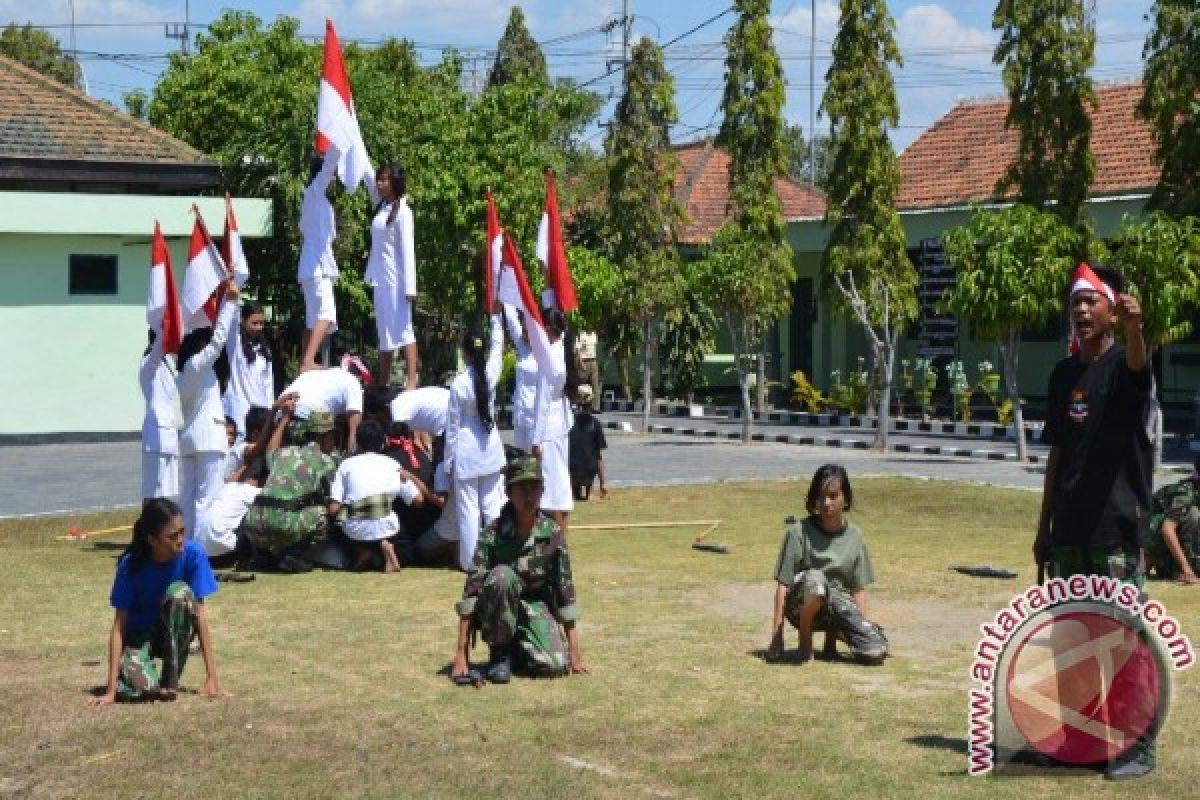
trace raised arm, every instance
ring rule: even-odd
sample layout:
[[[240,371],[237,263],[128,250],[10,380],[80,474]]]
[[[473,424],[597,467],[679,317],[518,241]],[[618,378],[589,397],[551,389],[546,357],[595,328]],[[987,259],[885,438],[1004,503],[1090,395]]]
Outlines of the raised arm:
[[[238,305],[239,294],[234,284],[230,281],[227,285],[226,298],[221,307],[213,327],[213,334],[210,342],[206,347],[190,359],[183,370],[194,373],[212,367],[220,355],[229,337],[231,323]]]
[[[161,335],[156,335],[149,352],[143,358],[139,368],[139,381],[142,386],[150,385],[154,379],[159,366],[162,362],[164,355]]]

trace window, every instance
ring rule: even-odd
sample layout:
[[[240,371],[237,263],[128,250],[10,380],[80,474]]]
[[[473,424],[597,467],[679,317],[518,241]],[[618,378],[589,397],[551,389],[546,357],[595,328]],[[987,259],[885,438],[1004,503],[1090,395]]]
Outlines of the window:
[[[69,260],[69,275],[68,294],[73,295],[116,295],[118,291],[117,272],[117,257],[113,255],[70,255]]]

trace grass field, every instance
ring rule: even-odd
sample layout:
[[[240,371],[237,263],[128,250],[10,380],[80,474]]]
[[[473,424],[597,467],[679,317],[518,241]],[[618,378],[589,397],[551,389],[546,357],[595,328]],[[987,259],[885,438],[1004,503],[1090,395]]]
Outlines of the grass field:
[[[897,479],[859,480],[853,519],[865,530],[879,580],[868,597],[873,616],[888,630],[895,656],[876,669],[845,662],[767,665],[756,654],[767,644],[774,563],[786,514],[800,513],[805,485],[785,483],[632,490],[580,507],[576,525],[713,518],[724,520],[708,540],[731,545],[730,555],[699,553],[689,547],[697,529],[574,531],[570,541],[582,609],[581,642],[593,675],[470,689],[455,688],[446,678],[462,576],[446,570],[407,570],[398,575],[318,573],[302,576],[261,576],[253,584],[225,585],[209,603],[222,681],[235,697],[213,703],[194,694],[205,674],[199,656],[190,661],[178,702],[96,709],[85,705],[89,692],[103,681],[111,575],[123,536],[62,541],[70,520],[0,521],[0,797],[476,797],[480,798],[799,797],[1019,798],[1068,792],[1095,797],[1195,797],[1195,753],[1200,742],[1196,671],[1179,674],[1155,775],[1133,787],[1113,785],[1090,773],[976,779],[966,776],[965,737],[969,661],[981,624],[1034,576],[1028,557],[1037,493]],[[1151,590],[1192,636],[1200,635],[1200,591],[1156,582]],[[945,569],[959,563],[1005,566],[1021,572],[1017,582],[970,578]],[[83,519],[91,530],[128,522],[130,514]]]

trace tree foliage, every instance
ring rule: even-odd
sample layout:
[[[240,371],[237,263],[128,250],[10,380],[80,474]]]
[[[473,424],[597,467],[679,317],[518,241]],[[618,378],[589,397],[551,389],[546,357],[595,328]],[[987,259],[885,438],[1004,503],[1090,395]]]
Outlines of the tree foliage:
[[[1023,463],[1027,455],[1017,374],[1018,355],[1022,331],[1040,325],[1061,311],[1080,236],[1053,214],[1021,204],[999,211],[975,210],[967,225],[950,229],[943,237],[947,257],[956,270],[956,284],[942,302],[969,325],[975,338],[995,340],[1000,350],[1006,388],[1016,420],[1018,457]]]
[[[61,45],[53,35],[28,23],[23,26],[9,24],[0,31],[0,53],[60,82],[76,89],[82,89],[82,69],[75,58],[62,52]]]
[[[498,44],[496,57],[488,77],[488,87],[527,82],[543,85],[549,85],[549,78],[545,56],[539,45],[533,38],[525,24],[524,14],[519,6],[513,6],[506,28]]]
[[[1144,93],[1138,108],[1139,115],[1150,124],[1156,144],[1156,157],[1162,168],[1160,181],[1151,200],[1151,206],[1163,209],[1174,215],[1200,215],[1200,109],[1200,7],[1192,0],[1157,0],[1152,11],[1153,28],[1145,44],[1143,55],[1146,64],[1143,81]]]
[[[484,236],[484,191],[493,188],[503,222],[518,242],[533,242],[542,207],[544,167],[562,168],[566,157],[558,143],[583,127],[597,108],[594,96],[574,88],[519,80],[492,87],[474,98],[462,90],[463,61],[455,51],[447,51],[439,64],[422,68],[411,43],[389,39],[375,48],[345,47],[345,57],[364,140],[376,166],[393,160],[405,165],[416,230],[418,289],[415,326],[430,378],[449,367],[457,331],[476,307],[476,283]],[[268,240],[246,242],[253,271],[251,287],[270,304],[287,329],[287,341],[298,341],[304,315],[294,275],[299,249],[298,216],[312,145],[322,47],[299,39],[296,20],[280,16],[267,28],[252,13],[228,11],[198,37],[196,52],[189,58],[174,56],[155,90],[149,111],[151,121],[215,158],[222,165],[226,186],[233,193],[272,198],[274,231]],[[370,298],[361,278],[369,247],[370,204],[365,190],[350,196],[340,190],[333,196],[338,228],[335,252],[341,271],[336,290],[342,330],[372,344]]]
[[[889,65],[902,63],[895,37],[895,24],[882,0],[841,0],[839,27],[820,111],[830,119],[833,160],[827,190],[826,221],[833,227],[822,259],[822,286],[833,303],[856,318],[867,336],[875,371],[883,380],[874,447],[886,448],[891,381],[897,343],[903,327],[917,313],[915,267],[907,255],[906,240],[895,205],[902,177],[886,128],[899,124],[899,109]]]
[[[1010,101],[1005,125],[1018,131],[1018,153],[996,188],[1001,194],[1015,188],[1019,201],[1040,209],[1048,207],[1068,224],[1084,230],[1083,207],[1096,170],[1090,147],[1091,121],[1089,113],[1096,101],[1088,70],[1094,65],[1095,31],[1088,4],[1077,0],[1048,3],[1043,0],[1000,0],[993,15],[993,28],[1001,30],[1001,39],[993,55],[993,62],[1003,66],[1003,79]]]
[[[1112,239],[1113,262],[1120,267],[1127,281],[1138,296],[1143,315],[1143,329],[1146,342],[1152,347],[1160,347],[1187,337],[1192,331],[1191,316],[1200,304],[1200,221],[1195,217],[1187,217],[1177,221],[1157,210],[1144,219],[1134,220],[1127,218]]]
[[[814,134],[810,137],[805,137],[802,127],[797,124],[785,126],[784,143],[788,161],[787,176],[796,183],[811,183],[824,190],[827,186],[831,164],[830,141],[828,136]],[[816,160],[815,180],[810,180],[812,176],[811,163]]]

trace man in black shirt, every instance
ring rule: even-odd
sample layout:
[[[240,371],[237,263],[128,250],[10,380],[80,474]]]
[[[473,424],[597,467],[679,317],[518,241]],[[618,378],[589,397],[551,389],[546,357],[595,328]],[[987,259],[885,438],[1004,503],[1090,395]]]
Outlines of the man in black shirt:
[[[1047,417],[1042,439],[1052,447],[1046,465],[1043,497],[1034,551],[1038,564],[1050,563],[1054,575],[1065,578],[1073,574],[1107,575],[1143,588],[1144,558],[1151,504],[1152,472],[1152,444],[1146,432],[1146,411],[1153,391],[1139,301],[1124,292],[1124,278],[1115,271],[1081,265],[1073,277],[1069,305],[1078,350],[1057,364],[1049,379]],[[1142,740],[1131,749],[1129,757],[1110,763],[1105,776],[1117,780],[1147,775],[1154,767],[1154,741]],[[1115,344],[1116,326],[1123,328],[1125,346]]]

